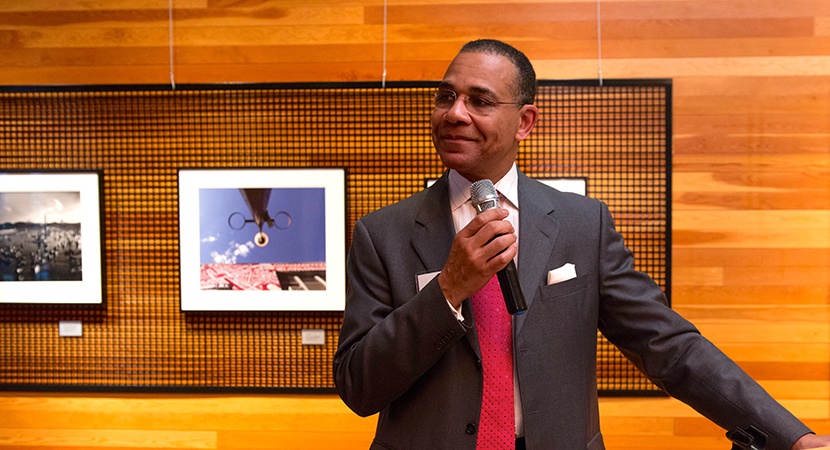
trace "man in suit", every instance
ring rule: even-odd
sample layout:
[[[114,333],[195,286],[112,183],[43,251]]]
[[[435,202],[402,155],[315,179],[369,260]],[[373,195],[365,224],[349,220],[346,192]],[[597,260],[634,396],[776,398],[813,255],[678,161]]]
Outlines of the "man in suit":
[[[502,421],[512,434],[508,447],[555,450],[604,449],[599,420],[596,379],[596,332],[597,328],[663,390],[688,404],[725,429],[755,427],[768,435],[766,448],[781,450],[812,448],[830,444],[830,439],[814,435],[684,319],[668,308],[662,290],[646,275],[634,270],[632,257],[603,203],[586,197],[562,193],[526,177],[514,164],[519,147],[537,122],[538,110],[533,104],[537,81],[531,64],[521,52],[499,41],[479,40],[466,44],[450,65],[437,91],[431,121],[433,143],[448,170],[431,188],[365,216],[356,223],[347,263],[349,286],[339,346],[334,358],[334,379],[342,400],[360,416],[380,413],[372,449],[465,450],[492,448],[480,434],[484,373],[489,370],[481,357],[480,332],[471,297],[514,257],[529,308],[525,314],[512,317],[513,396],[510,420]],[[500,206],[476,214],[468,199],[470,183],[484,178],[494,181],[501,197]]]

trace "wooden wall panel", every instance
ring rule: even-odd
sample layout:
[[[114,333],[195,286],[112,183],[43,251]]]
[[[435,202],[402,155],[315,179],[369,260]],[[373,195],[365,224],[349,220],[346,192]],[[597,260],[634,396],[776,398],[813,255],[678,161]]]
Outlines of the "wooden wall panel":
[[[809,425],[830,433],[830,120],[830,2],[821,0],[601,0],[602,74],[604,78],[674,78],[674,195],[673,306],[688,317]],[[382,1],[291,0],[287,1],[173,0],[174,82],[265,82],[381,80],[385,67],[388,80],[438,79],[462,42],[479,37],[502,38],[524,49],[534,61],[540,78],[597,78],[597,2],[593,0],[548,1],[388,0],[385,51]],[[186,396],[5,393],[0,396],[0,448],[307,448],[350,449],[367,448],[375,420],[355,417],[334,396]],[[168,3],[160,0],[33,0],[0,3],[0,85],[170,83]],[[605,399],[600,406],[609,449],[727,449],[722,433],[690,409],[670,399]]]

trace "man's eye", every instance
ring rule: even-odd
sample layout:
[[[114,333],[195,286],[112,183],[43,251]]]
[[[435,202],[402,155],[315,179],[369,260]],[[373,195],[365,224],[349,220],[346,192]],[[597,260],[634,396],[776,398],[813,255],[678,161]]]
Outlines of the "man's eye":
[[[435,97],[435,101],[440,104],[455,103],[456,95],[452,92],[438,92]]]
[[[489,107],[494,105],[494,102],[486,98],[482,97],[474,96],[470,96],[469,100],[471,104],[472,105],[476,107]]]

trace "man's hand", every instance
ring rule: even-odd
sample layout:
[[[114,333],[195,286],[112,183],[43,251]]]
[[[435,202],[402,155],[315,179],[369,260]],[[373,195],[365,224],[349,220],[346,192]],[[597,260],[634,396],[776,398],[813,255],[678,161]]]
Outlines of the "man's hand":
[[[830,435],[820,435],[808,434],[803,436],[792,445],[791,450],[821,449],[830,450]]]
[[[438,277],[438,282],[446,298],[454,308],[458,308],[462,301],[483,287],[496,272],[506,266],[515,256],[518,250],[517,239],[512,225],[504,220],[508,215],[507,209],[494,208],[480,213],[465,227],[457,233],[454,239],[447,262]]]

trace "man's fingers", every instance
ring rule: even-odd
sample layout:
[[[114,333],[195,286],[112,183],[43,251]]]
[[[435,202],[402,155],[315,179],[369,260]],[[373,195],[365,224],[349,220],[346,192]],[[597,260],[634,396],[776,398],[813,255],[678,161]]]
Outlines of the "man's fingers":
[[[471,222],[459,232],[460,235],[463,231],[468,236],[472,236],[478,233],[482,227],[486,226],[488,223],[502,221],[508,216],[508,210],[501,208],[492,208],[494,209],[487,210],[475,216]]]

